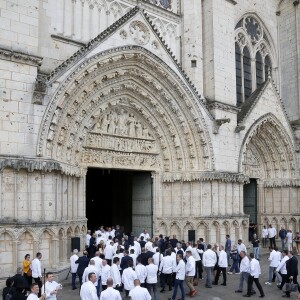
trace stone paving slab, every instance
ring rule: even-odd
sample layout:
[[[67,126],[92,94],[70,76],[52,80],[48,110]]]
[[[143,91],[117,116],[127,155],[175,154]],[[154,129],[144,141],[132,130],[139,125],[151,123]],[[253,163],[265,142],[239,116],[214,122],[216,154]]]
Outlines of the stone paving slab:
[[[233,292],[237,289],[239,281],[239,275],[231,275],[227,274],[227,286],[221,286],[220,283],[222,283],[222,275],[220,278],[218,286],[213,286],[213,288],[204,288],[205,280],[200,281],[197,290],[198,292],[196,296],[192,298],[186,295],[186,299],[217,300],[225,300],[248,299],[242,296],[246,292],[246,288],[244,285],[244,293],[237,293]],[[260,282],[266,295],[265,300],[274,300],[285,299],[281,297],[283,293],[276,287],[274,282],[271,286],[265,284],[268,278],[268,268],[269,264],[267,260],[267,255],[266,253],[262,255],[260,262],[262,271],[262,274],[260,278]],[[79,300],[79,290],[71,290],[71,276],[69,276],[68,280],[63,282],[64,288],[59,299],[60,300]],[[159,293],[159,300],[166,300],[171,296],[171,292],[166,292],[162,293]],[[254,287],[258,294],[252,296],[251,299],[259,299],[259,293],[256,288],[254,283]],[[290,299],[297,299],[297,293],[292,293]],[[180,298],[180,290],[178,290],[177,296],[176,300]],[[123,298],[126,295],[122,295]],[[300,282],[300,276],[299,279]]]

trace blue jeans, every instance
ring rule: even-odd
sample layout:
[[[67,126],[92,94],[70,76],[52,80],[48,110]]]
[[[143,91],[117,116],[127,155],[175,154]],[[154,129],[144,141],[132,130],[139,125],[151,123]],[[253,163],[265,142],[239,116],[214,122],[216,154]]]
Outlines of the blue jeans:
[[[212,282],[211,275],[213,272],[214,267],[204,267],[207,277],[206,275],[206,285],[211,287],[212,286]]]
[[[179,285],[181,292],[181,299],[184,300],[185,300],[185,293],[184,284],[184,280],[175,279],[174,289],[173,292],[172,299],[175,300],[175,299],[177,295],[177,291]]]
[[[281,237],[281,250],[285,249],[285,239],[282,239]]]
[[[76,287],[76,273],[72,273],[72,288],[75,289]]]
[[[269,270],[269,276],[268,281],[271,282],[272,282],[273,274],[276,269],[276,267],[271,267],[270,265]]]
[[[243,284],[245,280],[246,284],[248,283],[249,273],[247,272],[242,272],[240,275],[239,287],[238,290],[242,291],[243,289]],[[251,292],[255,292],[253,288],[253,285],[252,288]]]
[[[255,259],[259,259],[259,247],[253,247],[253,251]]]
[[[235,273],[239,273],[240,272],[239,267],[239,260],[233,260],[233,263],[230,269],[230,273],[231,272],[235,271]]]
[[[158,300],[157,285],[157,283],[149,284],[147,282],[147,288],[150,295],[151,295],[151,289],[153,290],[153,294],[154,298],[152,299],[157,300]]]

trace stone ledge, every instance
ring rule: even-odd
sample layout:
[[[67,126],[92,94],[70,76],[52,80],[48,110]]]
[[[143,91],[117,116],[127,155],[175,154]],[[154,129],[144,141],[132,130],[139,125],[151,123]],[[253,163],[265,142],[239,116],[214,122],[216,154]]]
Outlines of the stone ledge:
[[[41,66],[43,58],[42,57],[30,54],[19,52],[7,49],[1,48],[0,49],[0,59],[2,59],[15,62],[22,63],[37,67]]]
[[[71,38],[68,38],[63,36],[51,34],[51,38],[54,40],[69,44],[73,44],[73,45],[81,47],[85,47],[86,45],[85,43],[77,41]]]

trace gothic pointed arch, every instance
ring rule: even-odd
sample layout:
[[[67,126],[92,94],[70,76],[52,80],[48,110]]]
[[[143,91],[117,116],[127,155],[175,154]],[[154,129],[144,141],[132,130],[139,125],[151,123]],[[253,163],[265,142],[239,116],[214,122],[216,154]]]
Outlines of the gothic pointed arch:
[[[213,158],[211,145],[202,112],[204,108],[199,105],[185,83],[166,65],[143,48],[131,46],[119,48],[96,54],[77,67],[56,90],[49,104],[43,120],[39,138],[38,155],[56,160],[64,164],[66,168],[73,166],[80,168],[84,166],[130,168],[153,170],[175,171],[188,170],[211,170],[213,166]]]
[[[291,139],[283,126],[277,118],[272,114],[270,113],[263,116],[254,123],[249,130],[244,139],[241,149],[239,161],[239,170],[251,178],[257,178],[265,181],[270,180],[274,181],[283,179],[288,180],[295,178],[296,172],[296,159],[294,153],[294,147]]]

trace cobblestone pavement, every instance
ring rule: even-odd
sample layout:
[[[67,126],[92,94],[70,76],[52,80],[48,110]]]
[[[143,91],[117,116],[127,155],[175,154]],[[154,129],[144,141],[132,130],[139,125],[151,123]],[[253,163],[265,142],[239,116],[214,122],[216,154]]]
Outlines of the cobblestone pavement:
[[[220,277],[219,284],[218,286],[213,286],[213,288],[204,288],[205,280],[200,281],[196,291],[198,291],[197,295],[192,298],[186,295],[186,299],[216,300],[243,299],[248,299],[243,297],[246,291],[246,287],[244,285],[244,290],[242,294],[233,292],[237,289],[239,281],[239,275],[227,275],[227,286],[221,286],[220,283],[222,283],[222,277]],[[260,262],[261,266],[262,274],[260,278],[260,282],[266,295],[264,299],[267,300],[277,300],[282,299],[282,291],[279,290],[274,283],[270,286],[265,284],[268,278],[268,266],[267,255],[266,253],[261,256]],[[63,282],[64,287],[60,296],[58,300],[80,300],[79,289],[75,290],[71,290],[71,275],[68,280]],[[166,292],[162,293],[158,293],[159,300],[166,300],[171,296],[171,292]],[[254,283],[254,287],[257,293],[250,298],[252,299],[259,299],[259,293]],[[292,293],[290,299],[297,299],[297,293]],[[180,290],[178,290],[177,296],[176,300],[180,298]],[[298,257],[299,263],[300,265],[300,257]],[[122,297],[126,296],[123,293]],[[300,276],[299,279],[300,282]]]

